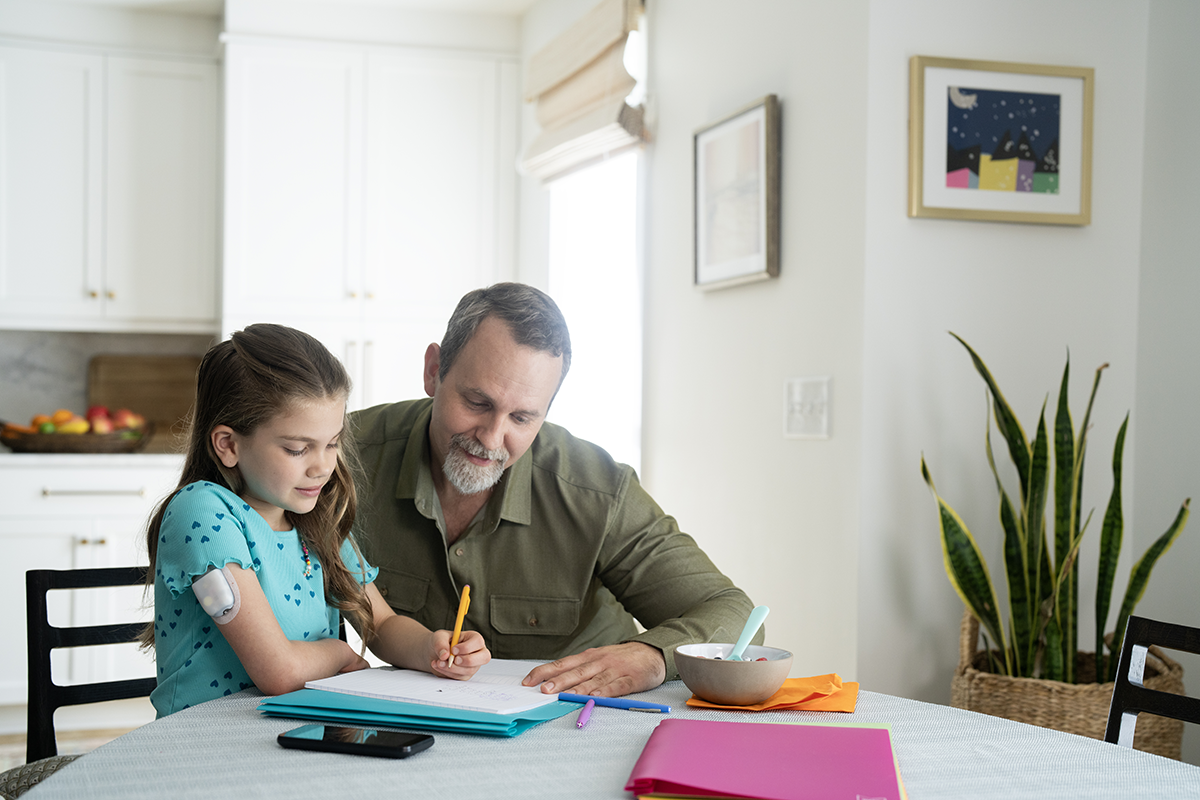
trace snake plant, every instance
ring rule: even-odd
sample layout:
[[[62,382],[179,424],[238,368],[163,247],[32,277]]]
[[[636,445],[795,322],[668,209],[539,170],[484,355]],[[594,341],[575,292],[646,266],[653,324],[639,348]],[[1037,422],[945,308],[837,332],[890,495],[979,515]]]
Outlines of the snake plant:
[[[1092,514],[1083,519],[1081,506],[1084,466],[1091,411],[1105,363],[1097,369],[1081,427],[1075,432],[1068,403],[1069,355],[1061,380],[1051,440],[1047,427],[1044,401],[1034,438],[1030,441],[983,360],[961,337],[951,333],[966,349],[986,385],[991,404],[984,446],[999,496],[999,518],[1004,537],[1003,554],[1008,591],[1008,629],[1004,628],[999,603],[984,557],[966,523],[937,492],[925,459],[921,459],[921,472],[937,504],[945,570],[956,592],[981,625],[992,672],[1017,677],[1036,677],[1071,683],[1078,682],[1075,666],[1078,643],[1078,552]],[[1149,547],[1133,567],[1106,656],[1105,632],[1124,525],[1121,501],[1122,456],[1129,418],[1127,414],[1117,434],[1112,459],[1113,485],[1101,526],[1096,597],[1096,681],[1113,680],[1127,619],[1145,591],[1153,566],[1181,534],[1188,518],[1190,498],[1185,500],[1170,527]],[[991,435],[993,419],[1004,440],[1019,480],[1019,496],[1009,496],[997,470]],[[1053,460],[1054,515],[1048,519],[1045,508],[1051,491],[1051,456]],[[1048,546],[1047,525],[1053,524],[1053,550]]]

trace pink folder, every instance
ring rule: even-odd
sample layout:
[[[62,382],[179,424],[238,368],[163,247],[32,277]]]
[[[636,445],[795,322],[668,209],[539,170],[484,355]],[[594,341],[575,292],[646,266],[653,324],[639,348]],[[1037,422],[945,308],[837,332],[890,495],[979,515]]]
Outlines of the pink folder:
[[[710,797],[754,798],[760,800],[816,800],[826,798],[871,798],[875,800],[901,800],[902,796],[887,728],[730,722],[678,719],[662,720],[650,737],[624,788],[638,796],[647,794]]]

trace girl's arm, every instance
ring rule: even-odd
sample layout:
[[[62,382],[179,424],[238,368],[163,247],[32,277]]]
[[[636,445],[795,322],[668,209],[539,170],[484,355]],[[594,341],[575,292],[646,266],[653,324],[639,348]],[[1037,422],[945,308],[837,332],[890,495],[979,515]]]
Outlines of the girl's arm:
[[[237,582],[242,604],[238,613],[229,623],[217,626],[231,646],[251,679],[260,690],[269,695],[278,695],[303,688],[306,681],[369,667],[368,663],[341,639],[329,638],[310,642],[287,640],[253,570],[246,570],[231,562],[228,567]]]
[[[482,635],[474,631],[463,631],[453,653],[453,664],[448,663],[452,633],[447,630],[431,631],[414,619],[396,614],[383,599],[373,582],[364,586],[371,603],[376,631],[367,645],[375,655],[394,666],[424,671],[461,680],[469,679],[479,668],[490,660],[491,655],[484,642]]]

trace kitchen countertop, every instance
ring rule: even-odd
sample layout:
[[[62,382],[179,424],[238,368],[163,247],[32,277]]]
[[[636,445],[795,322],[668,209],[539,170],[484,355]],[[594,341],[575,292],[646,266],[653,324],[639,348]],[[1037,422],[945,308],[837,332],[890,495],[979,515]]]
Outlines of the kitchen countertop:
[[[97,454],[37,453],[16,453],[0,448],[0,467],[11,466],[31,467],[35,466],[83,467],[96,466],[105,466],[182,468],[184,456],[177,454],[153,454],[139,453]]]

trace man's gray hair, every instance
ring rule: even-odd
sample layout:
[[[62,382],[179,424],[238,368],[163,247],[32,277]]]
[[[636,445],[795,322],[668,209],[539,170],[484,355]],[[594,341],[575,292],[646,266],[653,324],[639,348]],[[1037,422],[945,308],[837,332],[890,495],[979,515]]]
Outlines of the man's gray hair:
[[[458,355],[485,319],[494,317],[504,321],[517,344],[562,357],[562,373],[559,384],[564,380],[571,364],[571,343],[566,321],[556,303],[545,293],[524,283],[505,282],[468,292],[459,302],[448,323],[440,348],[439,380],[444,380]]]

